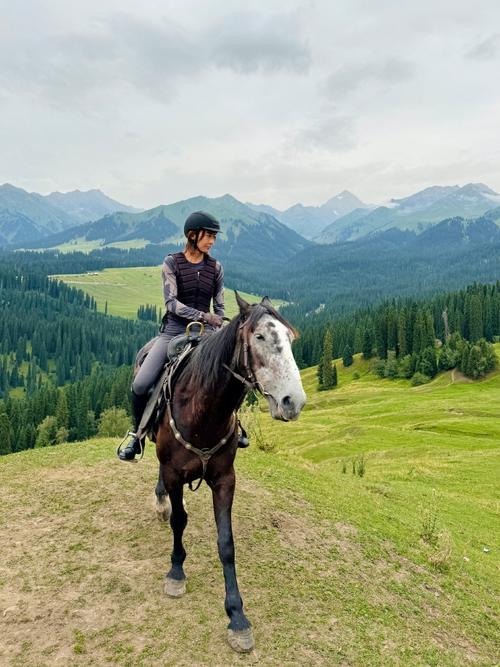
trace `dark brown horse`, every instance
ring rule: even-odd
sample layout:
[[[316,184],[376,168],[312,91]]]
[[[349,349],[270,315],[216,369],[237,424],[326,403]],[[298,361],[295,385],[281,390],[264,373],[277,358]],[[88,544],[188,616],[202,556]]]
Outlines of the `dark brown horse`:
[[[305,395],[291,349],[294,332],[266,298],[259,304],[249,305],[236,294],[240,313],[227,326],[202,340],[192,353],[188,362],[176,381],[170,403],[156,434],[156,446],[159,463],[159,478],[156,490],[156,511],[165,521],[169,516],[173,535],[172,566],[166,576],[165,591],[170,597],[181,597],[186,590],[183,565],[186,555],[181,539],[188,520],[183,501],[183,486],[203,477],[211,489],[218,536],[218,548],[225,579],[225,608],[230,620],[228,627],[228,640],[234,650],[244,652],[252,650],[254,642],[250,623],[243,611],[243,604],[237,584],[231,514],[235,485],[234,461],[237,449],[238,434],[236,412],[250,388],[259,389],[268,401],[273,418],[288,421],[297,418],[305,402]]]

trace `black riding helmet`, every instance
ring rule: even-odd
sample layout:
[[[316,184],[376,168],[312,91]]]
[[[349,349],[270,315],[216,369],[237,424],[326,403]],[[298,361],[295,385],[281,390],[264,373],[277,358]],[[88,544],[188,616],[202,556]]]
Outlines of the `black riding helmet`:
[[[184,233],[187,238],[189,231],[194,231],[198,233],[202,230],[206,230],[214,232],[220,232],[220,224],[216,218],[210,214],[202,211],[198,211],[190,214],[185,222],[184,229]]]

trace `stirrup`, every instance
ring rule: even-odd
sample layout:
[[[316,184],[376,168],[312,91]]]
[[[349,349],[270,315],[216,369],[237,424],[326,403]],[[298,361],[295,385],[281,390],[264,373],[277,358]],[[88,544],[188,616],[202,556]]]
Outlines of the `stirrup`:
[[[247,448],[250,444],[250,442],[246,431],[242,425],[240,420],[238,420],[238,426],[240,431],[238,437],[237,447],[240,448]]]
[[[117,446],[116,454],[120,461],[131,462],[137,462],[141,460],[144,455],[145,445],[144,438],[138,439],[136,432],[128,431],[125,436],[121,443]],[[135,453],[133,459],[123,459],[119,456],[125,443],[130,437],[131,437],[139,443],[140,455],[137,460]]]

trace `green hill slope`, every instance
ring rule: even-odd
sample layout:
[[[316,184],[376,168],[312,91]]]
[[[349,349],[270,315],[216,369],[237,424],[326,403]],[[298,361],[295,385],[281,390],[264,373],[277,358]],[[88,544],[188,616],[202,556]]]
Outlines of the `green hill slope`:
[[[498,640],[498,512],[499,372],[475,384],[449,373],[422,387],[375,379],[361,359],[352,368],[339,371],[340,387],[330,392],[316,393],[315,368],[303,372],[309,402],[299,422],[283,425],[258,412],[246,420],[275,451],[261,452],[254,432],[251,448],[237,454],[238,484],[235,507],[235,533],[241,590],[256,635],[257,649],[248,659],[234,655],[224,643],[226,620],[223,608],[223,579],[218,557],[208,489],[186,497],[190,519],[186,533],[188,595],[178,601],[162,595],[162,578],[168,566],[171,544],[169,528],[155,519],[151,505],[157,469],[151,445],[143,462],[133,467],[118,463],[114,456],[115,441],[105,439],[14,454],[0,458],[0,538],[3,546],[0,567],[0,618],[3,626],[0,663],[17,665],[237,665],[243,660],[264,665],[494,665]],[[352,475],[352,461],[365,454],[365,475]]]
[[[157,306],[159,312],[164,312],[161,279],[161,267],[131,267],[120,269],[107,269],[97,272],[88,272],[84,274],[71,274],[54,276],[68,284],[84,291],[96,299],[98,311],[104,312],[106,302],[108,302],[108,314],[135,319],[139,306],[147,303]],[[226,315],[232,317],[238,312],[233,289],[225,288]],[[257,301],[261,298],[241,291],[242,297],[252,303]],[[279,306],[286,302],[278,300],[272,300],[275,305]]]

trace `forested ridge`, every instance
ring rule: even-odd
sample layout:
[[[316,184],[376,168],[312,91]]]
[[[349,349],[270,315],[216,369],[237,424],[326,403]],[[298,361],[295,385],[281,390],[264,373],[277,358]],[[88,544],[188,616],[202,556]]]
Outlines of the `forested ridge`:
[[[139,309],[136,322],[97,313],[94,299],[81,291],[48,276],[63,269],[96,270],[106,263],[101,256],[14,253],[4,253],[0,258],[0,301],[2,308],[0,360],[0,440],[0,454],[58,441],[83,439],[94,434],[103,410],[119,406],[129,412],[131,365],[137,350],[156,333],[157,326],[148,320],[158,316],[147,303]],[[466,288],[425,299],[397,298],[353,312],[353,292],[343,315],[330,304],[308,311],[307,281],[303,281],[304,297],[298,292],[296,302],[284,308],[284,313],[302,334],[294,344],[294,353],[300,368],[320,364],[320,385],[324,360],[342,357],[348,362],[354,353],[362,352],[365,358],[377,357],[373,369],[384,377],[422,377],[425,382],[439,370],[457,367],[472,378],[482,376],[494,366],[495,358],[489,343],[500,337],[500,283],[471,285]],[[115,266],[124,260],[124,253],[119,253]],[[313,286],[319,276],[310,275]],[[329,383],[330,372],[327,368],[326,375]]]
[[[0,360],[0,396],[3,400],[3,406],[0,410],[0,454],[34,447],[41,423],[50,415],[57,415],[58,440],[80,440],[95,434],[98,419],[103,409],[118,406],[128,409],[132,362],[138,349],[156,333],[157,327],[151,323],[106,316],[96,312],[94,300],[83,292],[50,278],[41,270],[30,272],[8,264],[0,265],[0,302],[2,310]],[[50,434],[52,440],[56,439],[56,432]]]
[[[302,327],[300,337],[294,344],[294,352],[299,366],[304,367],[319,364],[324,357],[349,359],[352,354],[362,352],[365,358],[377,357],[384,363],[378,366],[381,375],[390,376],[411,377],[417,372],[429,379],[439,371],[457,367],[467,375],[474,378],[483,375],[495,366],[495,356],[489,343],[500,339],[500,281],[490,285],[474,284],[456,292],[441,294],[427,300],[405,299],[392,299],[377,307],[365,309],[343,318],[333,319],[324,313],[319,322],[312,315],[309,322]]]

